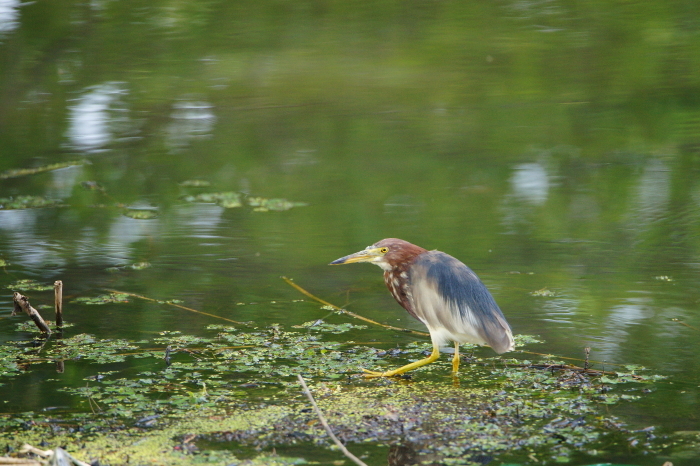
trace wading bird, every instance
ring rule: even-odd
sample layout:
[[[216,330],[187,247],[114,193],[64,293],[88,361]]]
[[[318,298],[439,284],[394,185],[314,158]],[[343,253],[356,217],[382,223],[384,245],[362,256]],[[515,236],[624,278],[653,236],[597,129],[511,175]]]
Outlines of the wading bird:
[[[453,373],[457,373],[459,366],[459,343],[470,343],[490,346],[499,354],[515,349],[510,327],[491,294],[473,271],[460,261],[445,253],[435,250],[430,251],[400,239],[384,239],[365,249],[333,261],[330,265],[363,262],[373,263],[384,269],[384,280],[393,297],[411,315],[425,324],[429,331],[433,346],[432,355],[394,370],[383,372],[364,371],[371,377],[387,377],[396,376],[438,360],[440,348],[448,341],[454,342],[455,350],[452,362]]]

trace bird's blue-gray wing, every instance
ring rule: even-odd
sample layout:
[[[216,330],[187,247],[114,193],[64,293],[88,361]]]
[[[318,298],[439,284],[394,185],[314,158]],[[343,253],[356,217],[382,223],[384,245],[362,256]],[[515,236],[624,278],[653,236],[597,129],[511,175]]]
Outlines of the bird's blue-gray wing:
[[[464,343],[489,344],[498,354],[512,350],[514,346],[511,330],[506,320],[491,294],[475,273],[464,264],[450,255],[437,251],[432,251],[419,255],[410,268],[409,276],[411,295],[409,299],[418,318],[428,326],[432,336],[442,343],[448,340]]]

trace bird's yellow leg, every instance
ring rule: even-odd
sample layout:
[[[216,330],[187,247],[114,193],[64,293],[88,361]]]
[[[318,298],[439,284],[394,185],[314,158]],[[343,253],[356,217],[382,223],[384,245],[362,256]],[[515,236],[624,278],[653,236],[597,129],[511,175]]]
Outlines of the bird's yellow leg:
[[[458,373],[460,362],[459,345],[460,344],[455,342],[454,344],[455,348],[454,355],[452,361],[452,366],[453,370],[452,371],[455,376]]]
[[[439,346],[434,344],[432,353],[428,357],[401,367],[397,369],[384,372],[376,372],[363,369],[365,377],[390,377],[400,375],[408,371],[418,368],[436,361],[439,357]]]

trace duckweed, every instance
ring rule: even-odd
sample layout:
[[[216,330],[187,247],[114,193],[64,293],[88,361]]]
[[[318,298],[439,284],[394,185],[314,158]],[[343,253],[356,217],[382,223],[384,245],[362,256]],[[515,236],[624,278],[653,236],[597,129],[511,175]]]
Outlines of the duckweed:
[[[619,447],[642,453],[654,451],[656,447],[647,431],[631,431],[601,407],[613,404],[634,402],[646,392],[641,388],[660,380],[640,366],[628,366],[620,374],[564,370],[540,370],[543,359],[533,361],[472,356],[463,365],[458,378],[450,378],[450,358],[445,358],[402,379],[366,379],[357,375],[363,367],[395,366],[411,356],[419,358],[429,345],[421,340],[389,351],[334,338],[339,334],[361,331],[365,326],[316,320],[289,329],[277,324],[264,328],[210,325],[202,337],[166,330],[148,341],[104,340],[87,333],[45,342],[40,350],[19,341],[0,347],[0,378],[10,377],[45,363],[83,361],[95,369],[82,386],[58,388],[75,398],[74,410],[49,418],[33,412],[0,417],[0,442],[13,447],[22,442],[73,445],[72,455],[106,464],[134,463],[189,464],[199,461],[229,464],[239,460],[225,447],[233,443],[268,450],[276,446],[313,444],[330,448],[329,441],[298,387],[295,374],[303,374],[338,437],[348,445],[377,444],[412,450],[417,457],[430,458],[435,463],[468,465],[485,457],[533,457],[552,462],[568,461],[578,451],[592,452]],[[121,362],[131,358],[142,358],[141,369],[124,375],[121,371],[101,370],[103,365]],[[276,461],[280,464],[297,464],[304,460],[260,457],[259,461]],[[518,338],[520,343],[537,340],[527,336]]]

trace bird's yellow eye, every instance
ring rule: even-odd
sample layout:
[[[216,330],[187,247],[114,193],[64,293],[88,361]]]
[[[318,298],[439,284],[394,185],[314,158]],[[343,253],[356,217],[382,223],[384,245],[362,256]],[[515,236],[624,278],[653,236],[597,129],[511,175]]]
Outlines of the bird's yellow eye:
[[[382,254],[386,254],[389,250],[389,249],[390,248],[384,247],[380,249],[380,251]]]

